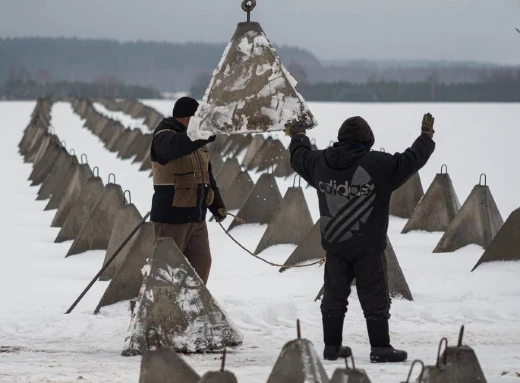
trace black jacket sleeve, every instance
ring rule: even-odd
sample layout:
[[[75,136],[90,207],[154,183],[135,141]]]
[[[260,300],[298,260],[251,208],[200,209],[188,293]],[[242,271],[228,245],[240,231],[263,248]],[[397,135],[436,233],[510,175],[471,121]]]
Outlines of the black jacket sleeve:
[[[207,140],[200,140],[192,141],[188,136],[186,132],[176,132],[172,130],[164,129],[166,130],[161,130],[154,135],[152,142],[152,149],[158,161],[161,165],[165,165],[172,160],[177,159],[192,153],[210,142]]]
[[[292,140],[289,148],[291,157],[291,165],[294,171],[304,179],[307,183],[316,188],[316,172],[321,152],[319,151],[313,151],[309,138],[305,135],[295,135]]]
[[[210,162],[209,164],[209,170],[210,186],[214,193],[214,198],[213,202],[208,208],[213,215],[218,215],[218,209],[222,209],[221,208],[225,209],[225,206],[218,187],[212,172],[212,166]]]
[[[420,135],[413,144],[413,145],[402,153],[397,153],[391,156],[390,166],[388,169],[390,173],[390,186],[393,192],[405,183],[408,179],[422,168],[427,162],[435,149],[435,143],[428,135]]]

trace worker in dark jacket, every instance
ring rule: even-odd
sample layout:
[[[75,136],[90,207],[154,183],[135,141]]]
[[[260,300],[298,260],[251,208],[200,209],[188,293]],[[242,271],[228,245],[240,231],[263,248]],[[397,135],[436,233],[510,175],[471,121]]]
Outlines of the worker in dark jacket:
[[[371,349],[371,362],[400,362],[407,359],[407,352],[393,349],[389,336],[390,300],[385,252],[387,245],[386,239],[389,220],[389,204],[392,193],[425,165],[436,147],[433,138],[434,118],[428,113],[423,119],[422,132],[410,148],[403,153],[391,154],[371,150],[375,140],[371,128],[363,118],[355,117],[347,119],[339,129],[338,142],[325,151],[311,151],[311,144],[302,125],[296,124],[287,128],[285,132],[293,138],[290,147],[292,168],[311,185],[317,189],[321,219],[322,246],[327,251],[324,281],[324,294],[321,306],[325,346],[324,359],[333,360],[350,356],[351,349],[342,345],[342,331],[352,283],[355,278],[358,295],[366,320]]]
[[[187,127],[191,118],[195,113],[199,105],[197,101],[184,96],[176,102],[173,111],[173,117],[163,119],[152,135],[151,156],[154,188],[155,192],[152,200],[151,220],[154,224],[156,237],[172,237],[202,280],[206,284],[209,276],[211,265],[211,257],[206,220],[206,215],[208,208],[214,216],[217,222],[221,222],[228,216],[212,171],[207,144],[215,140],[214,136],[207,140],[191,141],[187,134]]]

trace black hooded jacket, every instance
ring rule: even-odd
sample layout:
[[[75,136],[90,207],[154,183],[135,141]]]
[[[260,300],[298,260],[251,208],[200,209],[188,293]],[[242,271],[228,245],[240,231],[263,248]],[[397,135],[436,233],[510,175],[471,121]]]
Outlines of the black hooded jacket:
[[[338,253],[356,252],[361,253],[373,253],[385,251],[387,245],[386,240],[389,218],[389,206],[391,194],[425,165],[435,148],[435,143],[429,136],[422,135],[403,153],[391,154],[375,151],[354,142],[336,142],[331,149],[320,151],[312,151],[309,138],[304,135],[296,135],[290,144],[291,164],[294,170],[311,185],[317,189],[321,219],[322,246],[327,252]]]

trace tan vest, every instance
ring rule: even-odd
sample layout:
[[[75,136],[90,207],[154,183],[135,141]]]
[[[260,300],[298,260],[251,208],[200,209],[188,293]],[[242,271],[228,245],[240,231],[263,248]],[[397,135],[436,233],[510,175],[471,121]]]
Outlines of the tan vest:
[[[207,207],[213,203],[214,193],[210,186],[209,165],[209,149],[205,146],[188,155],[171,161],[165,165],[162,165],[157,162],[152,162],[152,169],[154,186],[175,186],[175,191],[172,203],[172,207],[196,207],[199,195],[204,189],[208,189],[206,199]]]

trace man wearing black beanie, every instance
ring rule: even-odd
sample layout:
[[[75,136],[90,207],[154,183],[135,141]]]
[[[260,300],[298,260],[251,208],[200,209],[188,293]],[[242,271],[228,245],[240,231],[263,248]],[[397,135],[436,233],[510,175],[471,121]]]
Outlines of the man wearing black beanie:
[[[175,104],[172,117],[163,119],[152,135],[151,155],[154,189],[155,190],[152,202],[151,219],[154,224],[156,237],[172,237],[202,280],[206,284],[209,276],[211,265],[211,256],[206,221],[206,215],[208,208],[214,216],[217,222],[222,222],[228,215],[212,172],[207,144],[215,140],[214,135],[208,140],[191,141],[187,134],[187,128],[199,105],[195,99],[183,96]]]
[[[425,165],[435,149],[433,138],[434,117],[427,113],[423,119],[421,133],[412,146],[402,153],[390,154],[370,150],[375,142],[374,134],[366,121],[360,117],[348,118],[338,131],[338,142],[325,151],[312,151],[310,139],[305,135],[305,127],[297,123],[287,127],[286,133],[292,137],[290,148],[292,168],[311,185],[317,189],[321,217],[320,224],[323,248],[327,251],[324,291],[321,307],[325,345],[324,358],[330,360],[349,357],[352,349],[342,345],[343,326],[352,282],[356,278],[356,288],[366,321],[371,348],[370,360],[375,363],[400,362],[407,360],[407,351],[396,350],[391,346],[389,332],[390,300],[385,252],[389,215],[389,204],[392,193]]]

